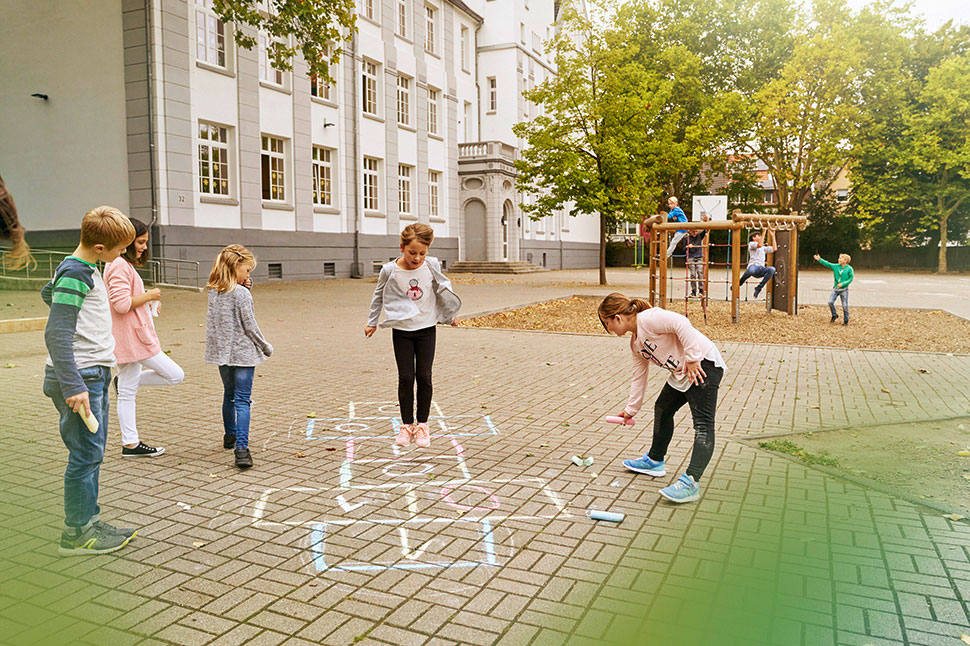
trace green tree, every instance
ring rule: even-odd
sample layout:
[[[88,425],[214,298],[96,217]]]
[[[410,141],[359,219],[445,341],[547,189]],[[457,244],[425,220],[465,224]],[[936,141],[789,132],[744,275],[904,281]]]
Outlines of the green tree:
[[[328,65],[339,61],[340,47],[331,47],[331,44],[342,42],[356,29],[356,13],[354,0],[214,0],[214,11],[225,24],[232,25],[235,40],[242,48],[251,49],[256,46],[257,40],[253,33],[261,31],[270,36],[268,55],[277,69],[288,70],[292,68],[291,60],[299,49],[302,53],[312,75],[332,81]]]
[[[670,98],[673,83],[641,65],[639,54],[645,57],[658,55],[656,44],[651,51],[630,52],[632,45],[621,30],[600,28],[567,5],[559,33],[548,44],[556,63],[558,73],[523,95],[543,108],[544,113],[532,120],[514,125],[513,132],[527,142],[516,162],[519,189],[537,194],[535,202],[521,206],[533,220],[548,216],[570,203],[574,214],[598,214],[600,246],[599,284],[607,284],[605,268],[607,237],[614,223],[622,220],[637,221],[652,212],[662,189],[663,173],[659,163],[669,138],[670,123],[662,119],[662,108]],[[628,20],[630,8],[620,8],[619,21]]]

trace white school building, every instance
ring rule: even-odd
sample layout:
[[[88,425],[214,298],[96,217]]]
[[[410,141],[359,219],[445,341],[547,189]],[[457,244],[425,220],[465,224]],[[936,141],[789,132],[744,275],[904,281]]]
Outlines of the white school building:
[[[153,225],[154,256],[200,262],[204,276],[220,247],[233,242],[252,247],[260,259],[256,277],[295,280],[371,274],[397,252],[397,233],[410,222],[428,222],[437,233],[433,251],[451,268],[457,261],[526,261],[551,268],[595,267],[598,260],[598,219],[564,212],[531,222],[518,206],[535,198],[516,189],[513,162],[522,143],[512,132],[513,124],[539,114],[520,94],[556,72],[544,42],[556,32],[559,3],[552,0],[359,0],[358,33],[342,45],[341,62],[332,68],[333,85],[310,79],[303,59],[294,60],[292,71],[275,70],[265,53],[266,36],[254,33],[260,45],[250,51],[237,46],[206,0],[6,0],[0,28],[0,173],[15,199],[32,247],[73,248],[81,215],[94,205],[109,204]]]

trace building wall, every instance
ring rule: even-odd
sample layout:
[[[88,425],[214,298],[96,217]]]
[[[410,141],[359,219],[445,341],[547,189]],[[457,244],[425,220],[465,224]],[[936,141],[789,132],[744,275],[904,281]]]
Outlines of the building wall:
[[[77,228],[84,211],[106,203],[127,211],[129,207],[123,28],[119,1],[79,0],[67,3],[54,0],[4,0],[0,25],[0,171],[16,202],[25,227],[29,230]],[[49,95],[47,101],[31,96],[34,92]]]

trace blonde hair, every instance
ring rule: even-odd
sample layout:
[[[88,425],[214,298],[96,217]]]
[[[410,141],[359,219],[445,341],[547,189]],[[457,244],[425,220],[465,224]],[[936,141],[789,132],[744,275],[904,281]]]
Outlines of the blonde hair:
[[[614,292],[605,297],[598,308],[598,315],[605,328],[604,319],[608,319],[616,315],[634,315],[651,307],[649,303],[643,299],[635,298],[631,299],[622,294]]]
[[[678,206],[679,202],[677,197],[673,196],[668,197],[668,202],[673,204],[674,206]]]
[[[231,291],[237,284],[235,279],[238,267],[244,263],[250,263],[255,267],[256,261],[255,255],[242,245],[232,244],[222,249],[214,262],[206,287],[214,289],[220,293]]]
[[[841,255],[840,253],[840,259],[843,255],[846,259],[846,262],[849,263],[851,262],[851,257],[850,255],[846,253],[842,253]]]
[[[135,229],[130,220],[119,209],[109,206],[99,206],[87,212],[82,219],[81,226],[81,246],[92,247],[97,244],[102,244],[107,248],[113,248],[122,243],[129,244],[135,239]]]
[[[414,223],[407,226],[401,231],[400,238],[400,242],[402,246],[408,246],[412,241],[417,240],[427,246],[431,245],[434,239],[434,233],[431,227],[422,223]]]

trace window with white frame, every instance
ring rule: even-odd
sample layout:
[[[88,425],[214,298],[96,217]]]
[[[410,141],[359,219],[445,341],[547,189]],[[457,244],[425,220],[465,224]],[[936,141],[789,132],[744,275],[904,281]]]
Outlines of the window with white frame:
[[[281,87],[284,87],[284,72],[274,67],[268,49],[273,41],[265,34],[261,33],[258,38],[259,48],[259,58],[260,80],[267,83]]]
[[[429,214],[431,218],[440,218],[439,203],[440,171],[429,171]]]
[[[363,206],[365,210],[374,211],[379,211],[379,159],[364,156],[363,161]]]
[[[532,32],[532,48],[536,53],[541,53],[541,41],[539,36],[536,32]]]
[[[334,206],[333,195],[333,150],[313,145],[312,152],[313,199],[314,205],[325,206]]]
[[[229,133],[227,127],[199,121],[199,141],[198,154],[200,189],[200,193],[208,195],[229,197],[230,193],[229,172],[230,166]]]
[[[363,14],[367,19],[377,21],[378,0],[362,0],[363,6]]]
[[[464,137],[464,142],[472,141],[474,136],[472,110],[472,104],[466,100],[463,105],[463,115]]]
[[[283,139],[267,135],[262,135],[261,169],[262,189],[262,200],[285,201],[286,196],[285,189],[285,148]]]
[[[408,126],[410,123],[410,107],[411,79],[404,76],[399,76],[397,82],[397,119],[399,124]]]
[[[460,57],[461,69],[468,72],[468,53],[469,31],[468,27],[462,26],[460,30]]]
[[[488,97],[488,112],[494,112],[497,110],[497,77],[487,77]]]
[[[436,135],[438,134],[438,99],[439,91],[428,87],[428,121],[427,125],[428,133]]]
[[[426,27],[426,33],[425,48],[428,52],[435,53],[436,51],[436,28],[437,12],[436,8],[429,5],[425,5]]]
[[[525,45],[526,43],[526,30],[525,25],[524,23],[520,23],[520,40],[521,44]]]
[[[223,68],[228,68],[225,31],[225,25],[215,14],[212,8],[213,0],[196,0],[197,7],[196,16],[197,50],[197,60],[203,62]]]
[[[836,189],[836,201],[839,203],[847,203],[849,200],[849,189]]]
[[[401,216],[412,216],[412,172],[413,166],[399,164],[398,183],[398,209]]]
[[[314,75],[310,75],[311,91],[311,96],[328,101],[333,101],[333,85],[320,76]]]
[[[408,38],[409,28],[409,5],[408,0],[397,0],[397,34],[403,38]]]
[[[362,67],[362,89],[363,95],[362,100],[363,110],[365,114],[378,115],[378,65],[370,61],[364,60]]]

